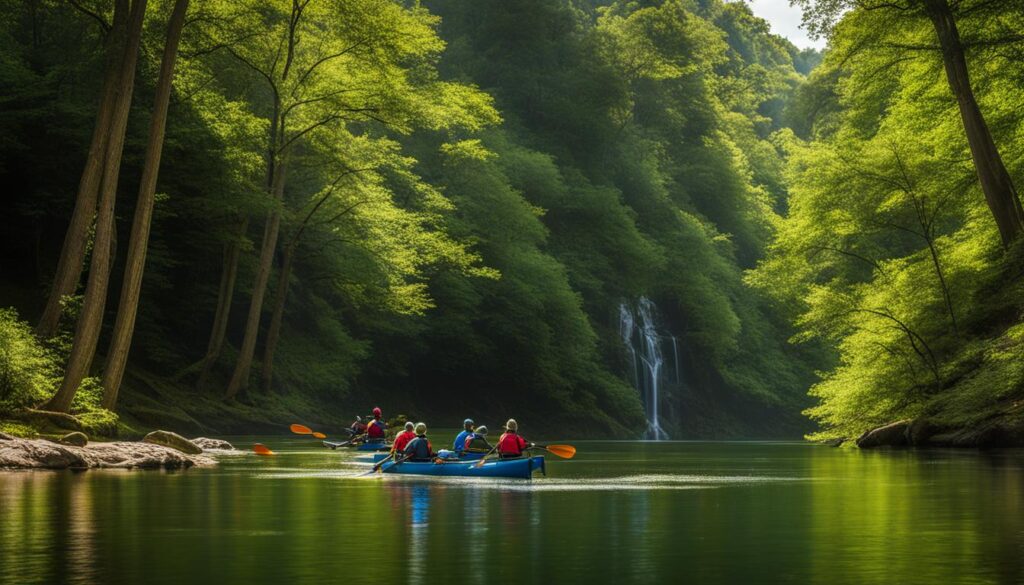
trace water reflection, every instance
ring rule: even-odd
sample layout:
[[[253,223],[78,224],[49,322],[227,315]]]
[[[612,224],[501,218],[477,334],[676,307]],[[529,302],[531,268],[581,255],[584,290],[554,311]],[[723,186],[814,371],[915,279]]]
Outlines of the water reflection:
[[[412,585],[419,585],[425,582],[427,570],[428,535],[431,492],[431,487],[424,485],[416,485],[411,488],[410,492],[411,500],[410,504],[411,516],[408,524],[410,532],[408,562],[408,582]]]
[[[646,583],[686,579],[701,583],[822,582],[833,584],[877,582],[996,583],[1024,582],[1024,458],[1020,450],[986,453],[935,451],[864,452],[779,444],[589,443],[571,464],[551,463],[551,478],[511,482],[386,477],[353,479],[367,468],[347,464],[333,452],[281,451],[273,462],[236,456],[215,469],[173,474],[144,472],[0,473],[0,585],[79,583],[131,584],[230,583],[322,583],[368,575],[383,583],[587,582]]]
[[[68,494],[69,498],[67,512],[67,582],[89,584],[98,582],[94,563],[96,559],[95,542],[94,542],[96,530],[93,512],[92,481],[84,473],[75,473],[69,477],[64,477],[66,485],[61,491]]]

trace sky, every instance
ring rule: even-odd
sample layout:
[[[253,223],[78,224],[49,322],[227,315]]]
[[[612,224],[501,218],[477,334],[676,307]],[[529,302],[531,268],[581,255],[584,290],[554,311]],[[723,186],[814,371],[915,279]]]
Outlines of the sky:
[[[802,11],[799,7],[790,6],[789,0],[749,0],[748,4],[755,15],[768,21],[773,32],[788,38],[793,44],[800,48],[812,47],[822,49],[825,45],[825,39],[811,40],[804,30],[800,28]]]

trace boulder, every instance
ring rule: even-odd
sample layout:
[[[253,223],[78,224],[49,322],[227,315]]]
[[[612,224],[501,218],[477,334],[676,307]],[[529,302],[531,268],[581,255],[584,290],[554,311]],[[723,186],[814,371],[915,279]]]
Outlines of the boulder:
[[[217,463],[213,459],[199,455],[187,455],[175,449],[155,444],[132,442],[117,442],[113,443],[96,443],[85,449],[88,453],[91,466],[107,468],[180,469],[195,466],[209,466]]]
[[[927,418],[919,417],[911,422],[907,430],[907,440],[910,445],[921,446],[928,444],[931,437],[938,433],[939,429],[930,421]]]
[[[203,449],[187,439],[175,433],[161,430],[157,430],[148,434],[143,438],[143,442],[162,446],[177,450],[187,454],[201,454]]]
[[[15,439],[0,443],[0,467],[56,469],[79,468],[88,467],[88,463],[80,452],[83,448],[67,446],[43,440],[33,440]]]
[[[214,465],[216,461],[208,457],[184,454],[172,448],[149,443],[131,442],[96,443],[83,447],[64,445],[44,440],[13,439],[0,442],[0,468],[46,469],[127,468],[152,468],[175,469]]]
[[[204,450],[235,450],[235,447],[229,442],[222,440],[203,437],[199,437],[197,438],[191,439],[191,442]]]
[[[67,434],[60,439],[60,443],[75,446],[82,447],[86,446],[88,442],[88,438],[84,433],[75,431]]]
[[[6,433],[0,432],[0,440],[14,440],[15,438],[14,436]]]
[[[845,443],[847,439],[841,437],[839,438],[835,438],[824,441],[824,444],[830,447],[836,448],[841,446]]]
[[[867,431],[856,440],[856,444],[861,448],[872,448],[886,446],[898,447],[908,445],[908,432],[911,422],[909,419],[895,422]]]

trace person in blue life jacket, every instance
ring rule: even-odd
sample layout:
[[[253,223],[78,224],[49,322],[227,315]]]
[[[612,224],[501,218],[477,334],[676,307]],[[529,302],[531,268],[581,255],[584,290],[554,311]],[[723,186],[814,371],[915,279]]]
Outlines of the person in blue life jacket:
[[[457,454],[461,454],[465,449],[465,440],[474,432],[475,424],[472,419],[468,418],[464,420],[464,430],[457,435],[453,444],[453,449]]]
[[[426,436],[427,428],[426,423],[420,422],[415,425],[416,437],[407,444],[404,450],[405,460],[416,462],[432,461],[433,457],[435,456],[430,443]]]
[[[493,447],[489,443],[486,438],[488,434],[487,426],[481,425],[466,437],[464,445],[464,453],[475,452],[487,452],[491,451]]]

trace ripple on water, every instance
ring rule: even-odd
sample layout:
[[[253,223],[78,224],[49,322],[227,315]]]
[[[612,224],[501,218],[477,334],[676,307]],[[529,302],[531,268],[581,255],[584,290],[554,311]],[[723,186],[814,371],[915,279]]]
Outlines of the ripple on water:
[[[393,475],[368,475],[366,471],[336,470],[278,469],[273,472],[257,474],[258,479],[293,479],[382,480],[392,482],[439,482],[454,488],[491,489],[510,491],[643,491],[709,489],[733,485],[807,481],[803,478],[771,476],[719,475],[691,474],[650,474],[595,478],[539,478],[532,481],[511,479],[503,480],[491,478],[463,478]]]

